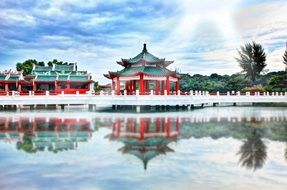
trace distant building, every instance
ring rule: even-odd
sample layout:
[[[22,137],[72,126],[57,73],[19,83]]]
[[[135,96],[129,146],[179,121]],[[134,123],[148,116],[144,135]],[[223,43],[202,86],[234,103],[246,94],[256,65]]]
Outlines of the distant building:
[[[29,91],[33,91],[36,93],[43,93],[48,90],[52,94],[59,94],[63,92],[66,94],[70,94],[78,92],[82,94],[87,92],[93,90],[93,86],[94,82],[92,78],[91,74],[86,71],[78,71],[76,63],[71,63],[66,65],[58,65],[54,64],[52,67],[48,66],[42,66],[34,65],[32,72],[28,75],[24,76],[22,72],[17,73],[9,71],[0,73],[0,91],[5,92],[13,91],[17,91],[21,93],[28,93]]]
[[[166,90],[167,94],[170,94],[171,88],[171,83],[174,83],[176,94],[180,88],[179,82],[183,75],[180,74],[175,71],[172,71],[166,68],[175,61],[166,61],[163,57],[163,59],[156,57],[147,51],[146,45],[145,43],[142,52],[133,58],[127,59],[122,59],[117,63],[125,68],[120,71],[110,72],[104,76],[112,80],[112,90],[115,90],[116,94],[121,94],[120,90],[126,90],[128,94],[134,94],[138,88],[141,95],[146,94],[150,92],[150,90],[154,90],[155,94],[164,94],[164,90]],[[121,89],[122,82],[125,85],[123,89]]]

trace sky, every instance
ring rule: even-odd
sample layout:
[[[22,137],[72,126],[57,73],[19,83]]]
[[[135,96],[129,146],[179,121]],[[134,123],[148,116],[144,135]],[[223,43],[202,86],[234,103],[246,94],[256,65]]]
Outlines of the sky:
[[[148,51],[158,57],[176,61],[169,68],[173,70],[178,70],[183,73],[211,75],[211,73],[230,74],[240,72],[240,68],[234,58],[238,56],[237,49],[248,42],[254,41],[262,44],[267,54],[267,71],[274,71],[283,70],[282,56],[286,48],[287,36],[287,0],[281,0],[185,0],[95,0],[0,0],[0,70],[15,70],[15,64],[31,58],[46,62],[54,59],[70,62],[77,62],[79,69],[91,71],[95,80],[105,84],[109,81],[102,76],[105,72],[123,69],[115,63],[122,58],[131,58],[140,53],[143,47],[143,43],[147,44]]]

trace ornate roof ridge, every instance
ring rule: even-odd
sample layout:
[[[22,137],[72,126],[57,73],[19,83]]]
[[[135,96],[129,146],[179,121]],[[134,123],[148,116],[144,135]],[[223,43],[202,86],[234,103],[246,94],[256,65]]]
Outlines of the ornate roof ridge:
[[[132,58],[127,59],[125,58],[121,58],[121,61],[117,61],[117,64],[121,65],[125,67],[128,65],[138,64],[142,61],[152,64],[159,64],[165,66],[167,66],[174,62],[175,61],[165,61],[165,58],[159,58],[148,52],[146,44],[144,44],[143,50],[139,54]]]

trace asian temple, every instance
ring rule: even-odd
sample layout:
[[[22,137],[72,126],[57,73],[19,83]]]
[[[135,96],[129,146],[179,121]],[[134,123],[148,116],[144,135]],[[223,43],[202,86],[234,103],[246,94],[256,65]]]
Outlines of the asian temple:
[[[127,94],[135,94],[136,89],[139,89],[139,93],[142,95],[150,93],[150,90],[154,90],[154,94],[158,95],[163,94],[166,90],[166,94],[169,95],[171,90],[176,92],[177,94],[180,89],[180,85],[179,82],[183,75],[176,72],[177,71],[172,71],[167,68],[170,64],[174,63],[174,61],[166,61],[165,58],[159,58],[148,52],[146,45],[145,43],[142,52],[136,56],[132,58],[128,59],[122,59],[116,63],[125,68],[119,71],[113,72],[110,71],[108,74],[104,74],[105,77],[112,80],[112,89],[119,95],[122,90],[126,90]],[[124,89],[121,88],[121,84],[124,84]]]
[[[36,93],[43,93],[48,90],[50,94],[59,94],[61,93],[70,94],[78,92],[79,94],[83,94],[89,91],[93,90],[93,86],[94,82],[92,79],[92,75],[86,71],[78,71],[76,63],[71,63],[66,65],[61,65],[53,64],[53,66],[44,66],[34,65],[31,73],[25,76],[24,77],[23,72],[14,72],[8,71],[0,73],[0,92],[5,93],[11,91],[17,91],[21,93],[28,93],[29,91],[33,91]]]

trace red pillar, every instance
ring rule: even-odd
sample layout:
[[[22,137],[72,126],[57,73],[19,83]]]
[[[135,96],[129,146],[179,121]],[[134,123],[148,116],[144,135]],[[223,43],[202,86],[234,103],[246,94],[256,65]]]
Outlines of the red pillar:
[[[149,81],[147,81],[149,80],[145,81],[145,91],[148,92],[149,92]]]
[[[120,81],[118,76],[117,79],[117,85],[116,89],[117,93],[115,94],[120,95]]]
[[[55,92],[57,92],[58,88],[58,81],[56,79],[55,84]]]
[[[8,84],[6,82],[5,87],[5,92],[8,92],[9,90]]]
[[[129,81],[126,81],[125,84],[125,89],[128,95],[129,93]]]
[[[155,81],[155,94],[158,95],[160,94],[160,81]]]
[[[70,81],[68,79],[67,84],[67,89],[70,89]]]
[[[18,92],[22,92],[21,84],[18,83]]]
[[[116,122],[116,137],[118,138],[120,136],[121,126],[121,120],[119,117]]]
[[[136,82],[138,81],[134,80],[133,83],[133,90],[136,91]]]
[[[176,119],[176,130],[178,134],[180,129],[180,124],[178,116]]]
[[[111,88],[113,88],[111,89],[115,91],[115,83],[112,78]]]
[[[144,90],[145,92],[144,88],[144,84],[143,75],[142,73],[140,76],[140,82],[139,80],[140,84],[139,87],[140,85],[140,94],[143,95],[144,95]]]
[[[171,120],[172,119],[168,118],[167,119],[166,129],[167,137],[170,137],[171,127]]]
[[[144,140],[145,128],[145,119],[144,118],[140,118],[140,140]]]
[[[33,86],[33,90],[35,93],[37,89],[37,85],[34,81]]]
[[[179,89],[180,91],[179,84],[179,79],[177,79],[176,84],[176,94],[178,94]]]
[[[9,122],[7,117],[6,116],[4,125],[5,133],[7,131],[9,127],[9,123],[7,122]]]
[[[161,85],[160,90],[162,95],[164,92],[165,87],[164,89],[165,86],[165,81],[161,81]]]
[[[166,87],[167,95],[171,94],[170,93],[170,80],[168,75],[166,78]]]
[[[156,118],[156,132],[160,132],[161,128],[161,123],[160,118]]]
[[[146,127],[146,132],[149,133],[151,131],[149,129],[151,121],[150,122],[150,118],[146,118],[146,123],[145,121]]]
[[[133,81],[129,81],[129,94],[132,95],[134,90],[133,87]]]

